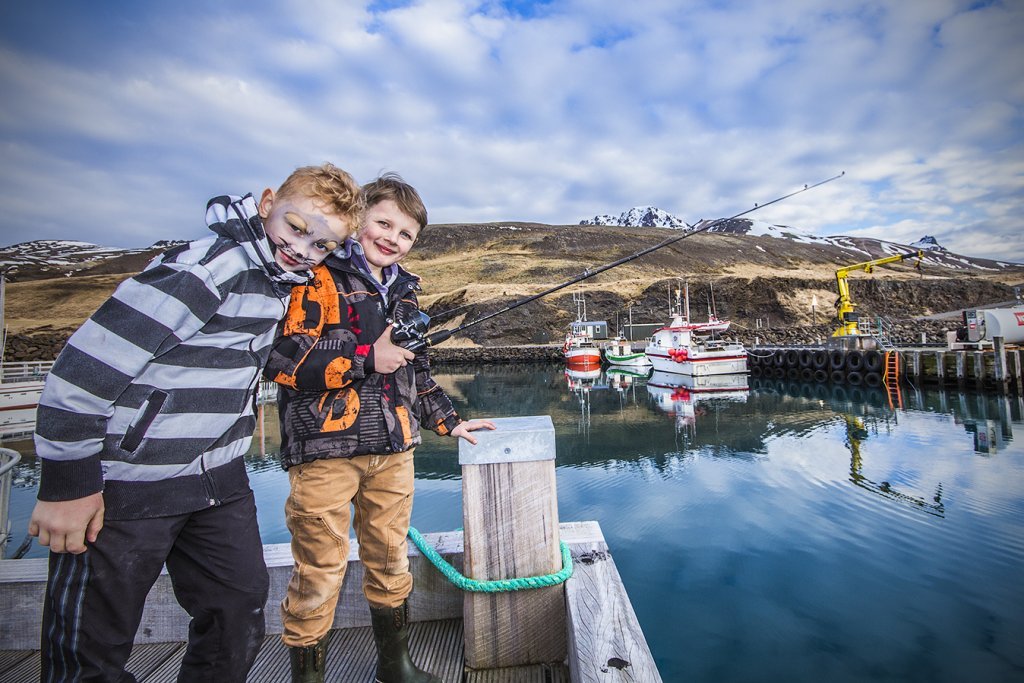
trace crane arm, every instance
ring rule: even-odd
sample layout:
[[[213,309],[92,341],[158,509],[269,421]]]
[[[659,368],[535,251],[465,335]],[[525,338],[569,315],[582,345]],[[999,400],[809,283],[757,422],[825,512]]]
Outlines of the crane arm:
[[[837,287],[839,292],[839,298],[836,303],[839,326],[833,333],[833,337],[858,334],[858,319],[854,312],[856,306],[850,296],[848,277],[851,272],[860,271],[871,273],[876,266],[902,261],[915,257],[919,260],[916,267],[920,267],[920,260],[923,256],[923,250],[909,252],[872,260],[844,267],[836,270]]]

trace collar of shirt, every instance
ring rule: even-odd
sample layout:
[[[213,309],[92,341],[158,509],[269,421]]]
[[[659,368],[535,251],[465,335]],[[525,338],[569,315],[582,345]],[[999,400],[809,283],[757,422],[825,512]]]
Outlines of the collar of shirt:
[[[370,281],[374,284],[378,291],[386,300],[390,288],[398,277],[399,269],[397,264],[393,264],[383,269],[384,282],[378,281],[371,271],[360,243],[348,238],[340,248],[335,252],[338,256],[348,259],[359,272],[367,276]]]

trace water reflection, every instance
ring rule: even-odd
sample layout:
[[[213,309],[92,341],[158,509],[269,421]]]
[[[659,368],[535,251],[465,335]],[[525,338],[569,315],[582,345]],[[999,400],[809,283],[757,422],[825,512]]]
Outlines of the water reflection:
[[[784,681],[1017,680],[1024,669],[1024,514],[1024,452],[1018,436],[1024,424],[1020,397],[907,387],[893,405],[885,391],[750,378],[749,388],[723,387],[720,395],[673,379],[619,371],[573,376],[560,365],[498,366],[436,367],[435,376],[464,417],[551,416],[555,426],[560,519],[599,521],[665,681]],[[416,491],[412,523],[425,532],[462,527],[460,471],[454,440],[427,433],[416,453]],[[288,480],[276,461],[279,440],[276,408],[266,405],[247,460],[265,542],[287,542],[282,511]],[[30,439],[21,436],[4,442],[26,455],[16,472],[11,524],[16,543],[25,532],[39,474]]]

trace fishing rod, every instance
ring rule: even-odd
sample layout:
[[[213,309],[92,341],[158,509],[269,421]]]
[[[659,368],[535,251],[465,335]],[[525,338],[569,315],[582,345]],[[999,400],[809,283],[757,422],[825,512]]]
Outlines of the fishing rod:
[[[514,302],[501,309],[449,330],[442,330],[427,335],[431,317],[421,311],[412,320],[401,322],[393,320],[392,341],[397,344],[415,352],[440,343],[460,332],[555,292],[641,257],[645,255],[722,224],[838,179],[846,175],[844,171],[837,175],[813,184],[761,204],[755,203],[753,207],[726,218],[717,219],[699,228],[685,231],[680,235],[669,238],[657,244],[592,270],[587,269],[579,275],[565,282]]]

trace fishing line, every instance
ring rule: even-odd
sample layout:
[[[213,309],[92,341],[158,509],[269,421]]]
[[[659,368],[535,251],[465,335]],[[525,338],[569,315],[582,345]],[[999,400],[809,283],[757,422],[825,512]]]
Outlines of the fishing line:
[[[430,317],[420,311],[418,320],[401,322],[393,321],[392,341],[412,351],[418,351],[445,341],[453,335],[543,297],[660,249],[698,234],[706,232],[712,228],[833,181],[846,175],[844,171],[837,175],[810,185],[805,184],[802,188],[764,203],[755,203],[753,207],[726,218],[717,219],[698,228],[687,230],[683,234],[670,237],[657,244],[592,270],[588,269],[576,277],[535,294],[523,298],[496,311],[449,330],[443,330],[427,335]]]

